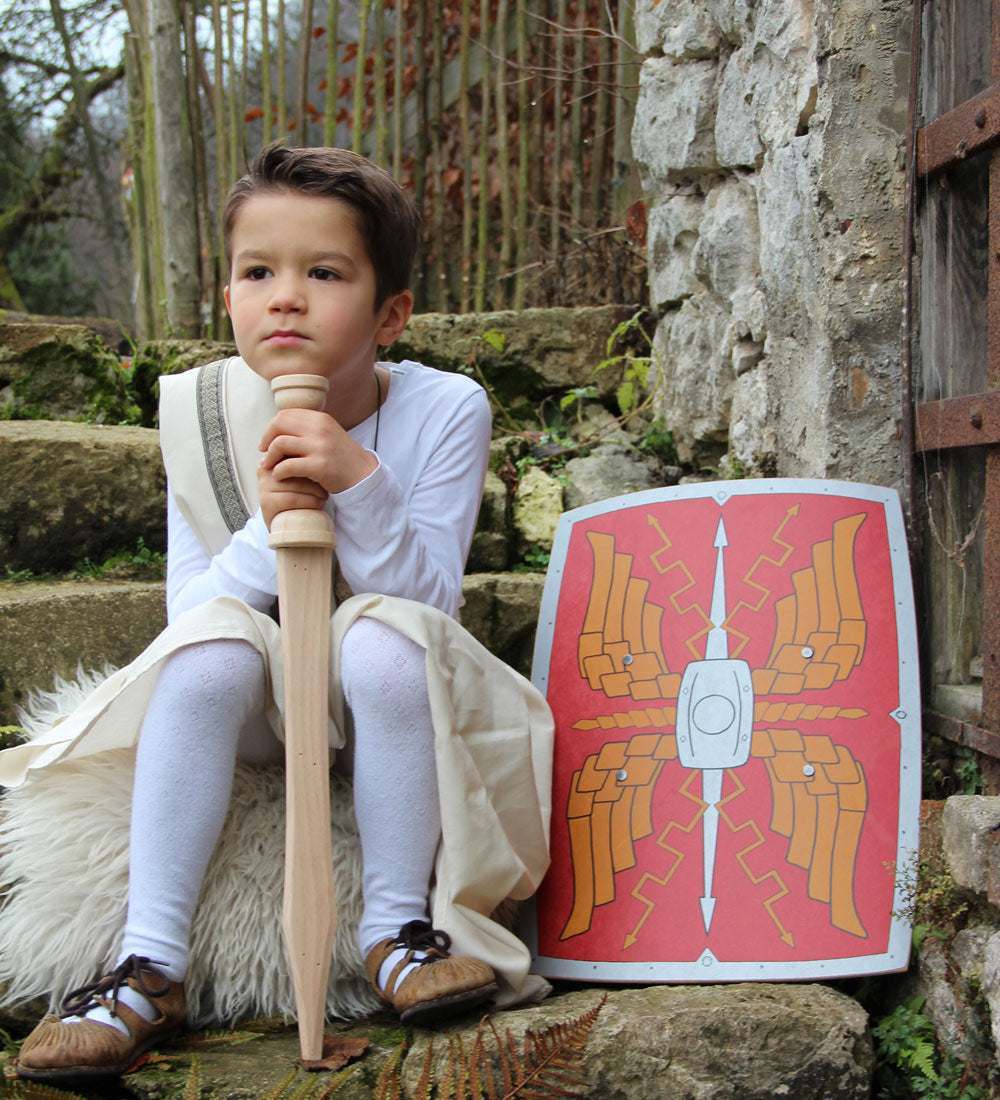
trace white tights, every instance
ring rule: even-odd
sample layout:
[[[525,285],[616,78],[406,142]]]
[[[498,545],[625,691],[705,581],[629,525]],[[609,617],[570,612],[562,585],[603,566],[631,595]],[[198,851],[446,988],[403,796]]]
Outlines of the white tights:
[[[143,723],[137,754],[132,814],[128,914],[120,960],[133,953],[156,961],[169,979],[182,981],[187,969],[190,926],[201,884],[226,816],[236,758],[259,764],[280,762],[284,752],[264,719],[265,676],[262,658],[250,644],[236,639],[198,643],[175,652],[164,664]],[[409,920],[426,918],[429,883],[441,829],[424,649],[377,620],[362,617],[347,631],[342,648],[342,679],[355,730],[355,807],[362,848],[364,908],[359,934],[362,956]]]

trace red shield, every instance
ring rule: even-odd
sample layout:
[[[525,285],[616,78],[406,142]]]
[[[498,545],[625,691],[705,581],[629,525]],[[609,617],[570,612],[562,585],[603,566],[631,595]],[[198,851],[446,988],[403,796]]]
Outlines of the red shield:
[[[912,597],[901,513],[896,493],[880,488],[829,482],[775,480],[707,484],[635,494],[566,513],[556,536],[540,621],[533,677],[552,705],[556,726],[551,868],[538,895],[532,930],[538,972],[549,976],[628,981],[687,981],[833,977],[906,968],[910,946],[906,902],[912,877],[919,796],[919,693]]]

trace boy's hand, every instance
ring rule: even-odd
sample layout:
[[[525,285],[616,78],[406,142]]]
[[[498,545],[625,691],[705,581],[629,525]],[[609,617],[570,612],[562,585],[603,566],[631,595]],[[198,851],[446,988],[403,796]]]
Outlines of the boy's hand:
[[[357,443],[334,419],[324,412],[302,409],[287,409],[277,413],[265,432],[260,444],[263,453],[258,471],[261,508],[268,529],[276,513],[295,508],[322,508],[329,494],[343,491],[364,479],[377,467],[377,459]]]

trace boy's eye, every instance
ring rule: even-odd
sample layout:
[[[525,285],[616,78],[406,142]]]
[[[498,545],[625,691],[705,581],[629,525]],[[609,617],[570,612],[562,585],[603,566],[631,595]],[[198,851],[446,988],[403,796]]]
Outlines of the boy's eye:
[[[251,280],[259,280],[267,278],[270,273],[268,269],[261,266],[248,269],[245,275],[245,277]]]
[[[339,274],[335,271],[326,267],[316,267],[311,272],[311,277],[324,281],[336,280],[340,278]]]

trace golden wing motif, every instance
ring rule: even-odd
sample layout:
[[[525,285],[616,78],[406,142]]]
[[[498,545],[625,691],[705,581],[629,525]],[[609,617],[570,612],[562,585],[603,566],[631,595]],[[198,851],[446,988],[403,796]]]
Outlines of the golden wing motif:
[[[673,734],[639,734],[624,742],[606,742],[598,753],[587,757],[583,765],[572,777],[567,809],[574,891],[571,913],[559,937],[565,939],[589,930],[594,908],[615,900],[614,875],[635,866],[634,842],[650,835],[653,830],[651,807],[652,794],[664,762],[677,758],[676,739]]]
[[[867,936],[854,902],[854,876],[858,847],[868,805],[868,790],[863,768],[845,745],[835,745],[827,735],[802,735],[795,729],[761,729],[754,730],[751,754],[763,760],[769,773],[772,795],[771,831],[789,839],[786,861],[808,871],[808,897],[830,905],[830,921],[835,927],[859,937]]]
[[[857,533],[865,519],[864,513],[837,519],[833,525],[832,538],[813,544],[811,565],[792,574],[794,592],[776,602],[776,629],[771,652],[764,667],[754,670],[752,676],[755,695],[778,694],[797,694],[806,688],[824,689],[847,677],[863,658],[868,628],[861,602],[854,559],[854,546]]]
[[[681,682],[680,675],[670,673],[662,647],[660,629],[664,609],[646,598],[650,581],[631,576],[633,555],[616,551],[614,535],[598,532],[586,532],[594,558],[592,583],[583,628],[578,641],[579,672],[594,690],[601,691],[610,698],[628,697],[637,700],[676,698]]]

